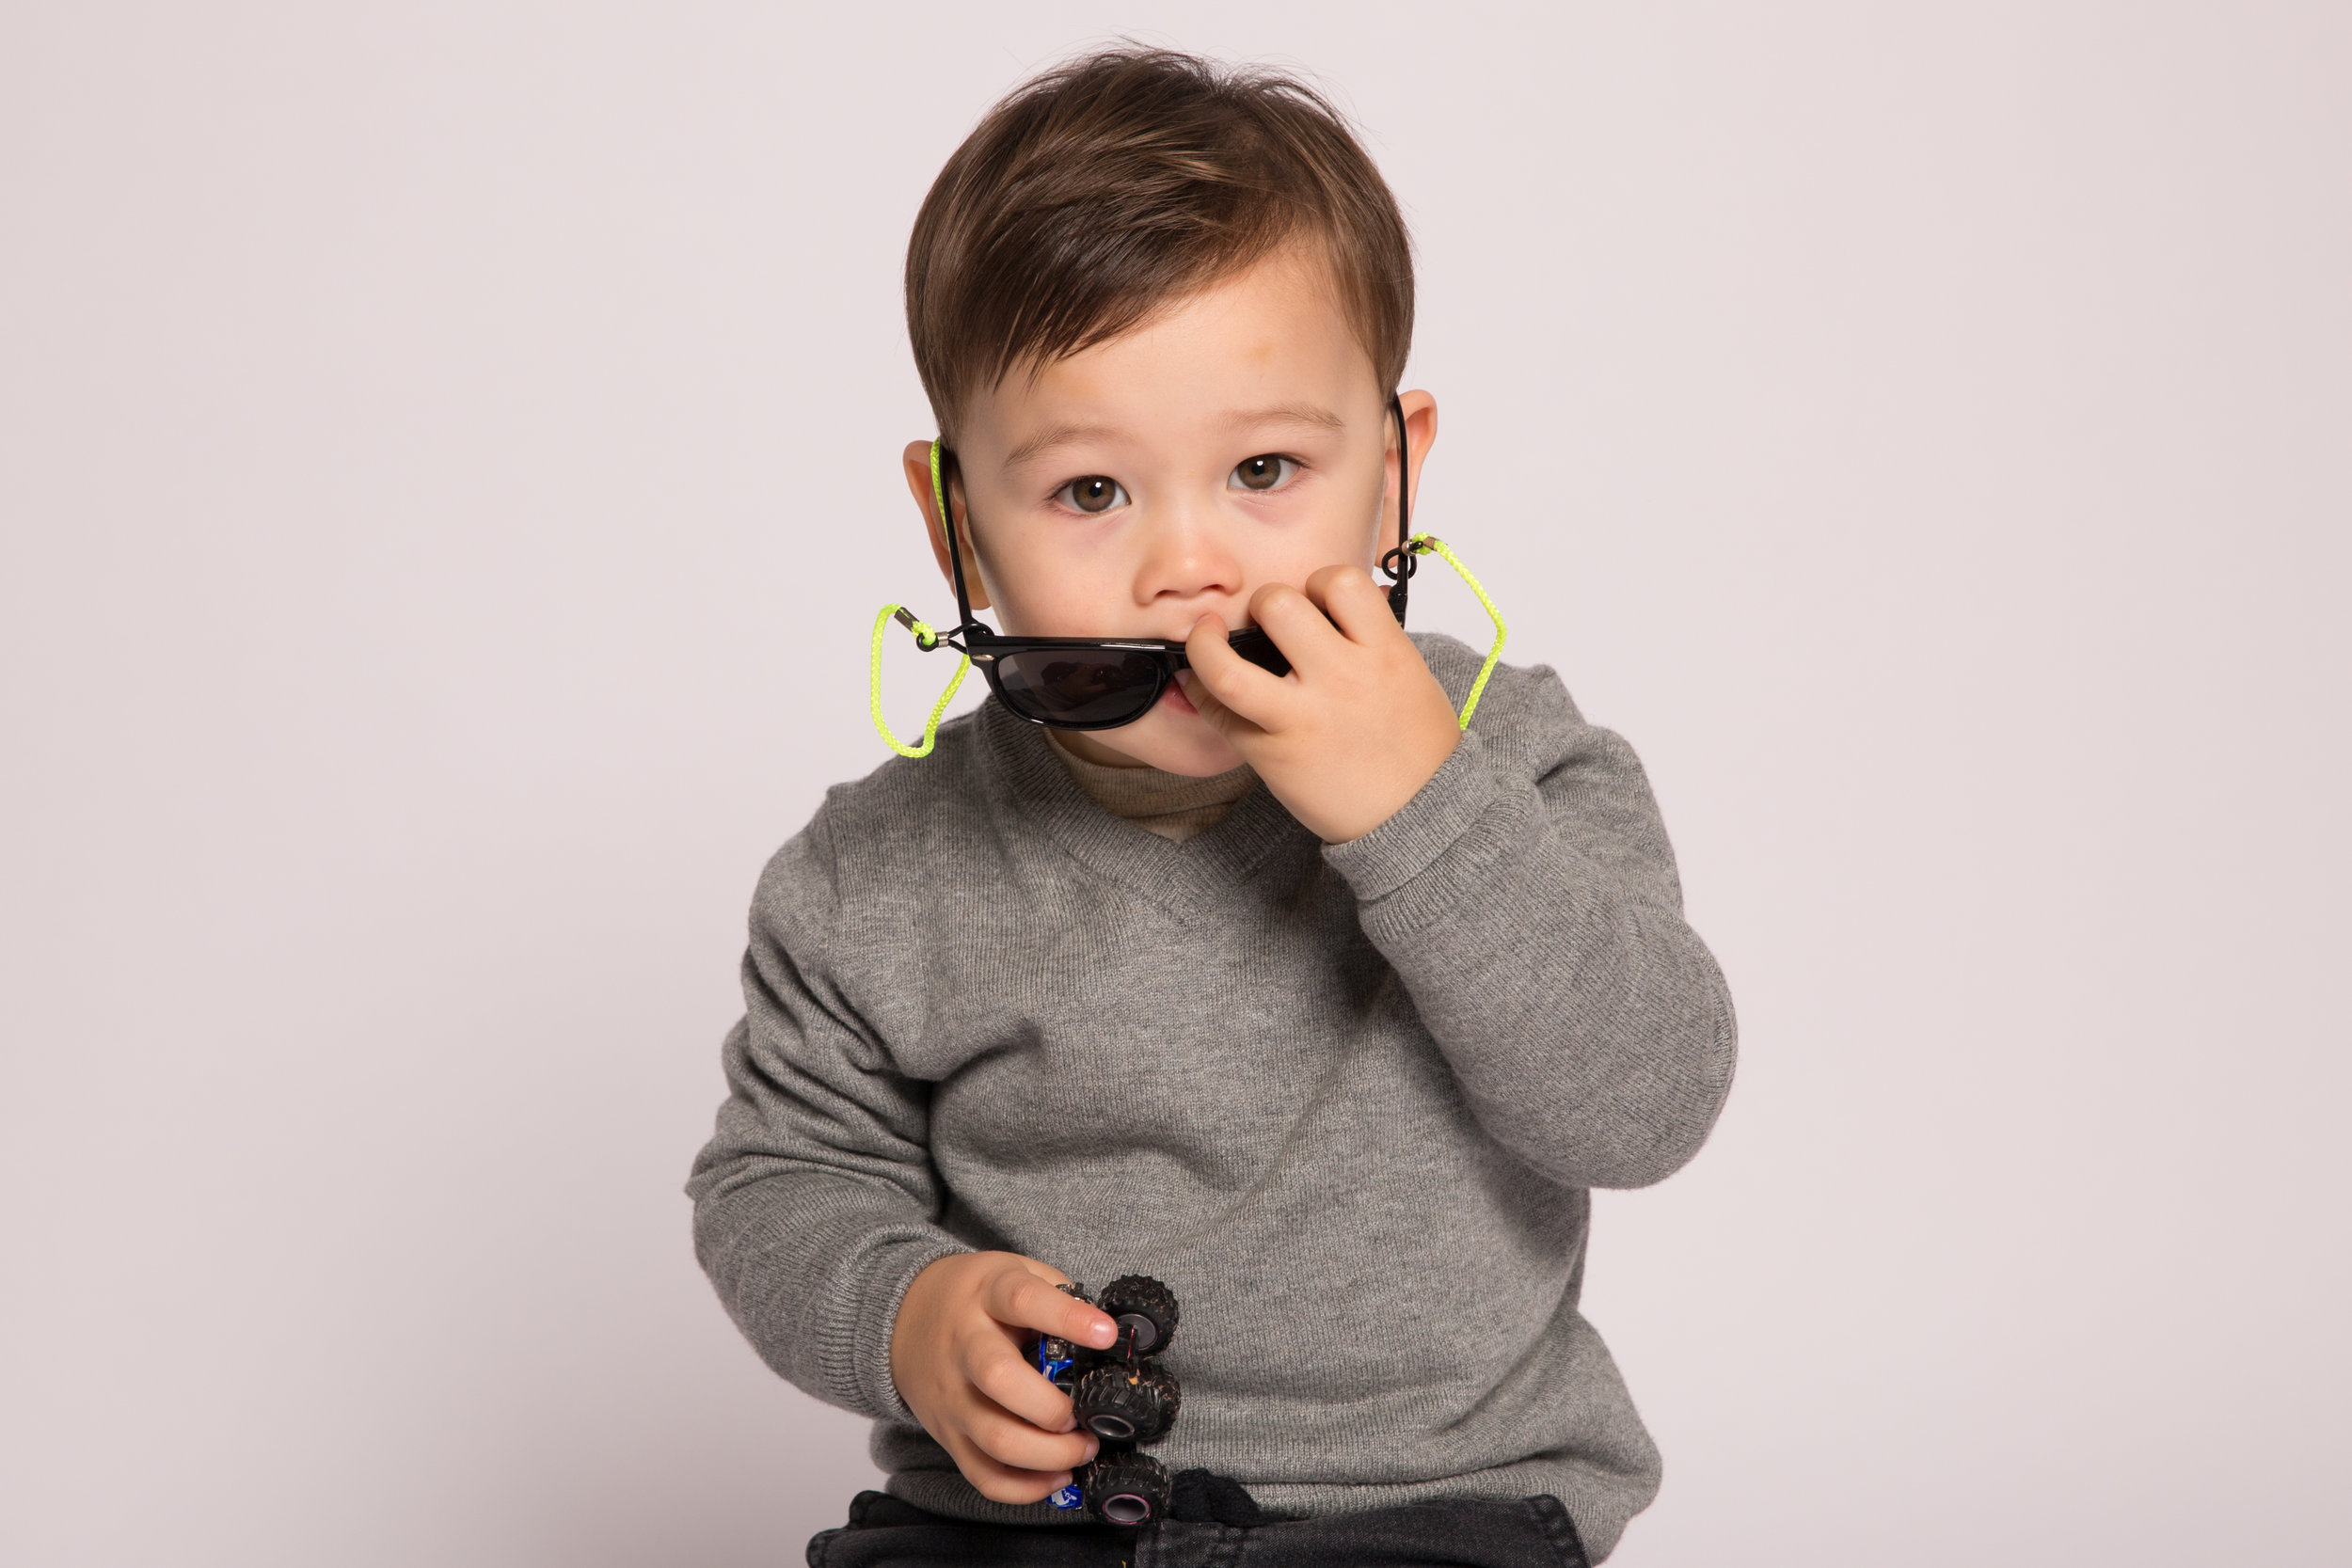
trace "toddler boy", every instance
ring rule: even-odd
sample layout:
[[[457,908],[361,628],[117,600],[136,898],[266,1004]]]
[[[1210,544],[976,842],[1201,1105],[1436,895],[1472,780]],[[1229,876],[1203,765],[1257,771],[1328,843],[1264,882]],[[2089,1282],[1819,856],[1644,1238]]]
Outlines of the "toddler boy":
[[[1672,853],[1636,759],[1618,737],[1584,723],[1551,671],[1500,666],[1466,730],[1455,720],[1481,660],[1452,639],[1405,633],[1368,569],[1389,546],[1438,424],[1428,393],[1396,396],[1413,319],[1408,240],[1390,190],[1333,111],[1294,81],[1125,49],[1051,71],[999,104],[947,163],[917,217],[905,280],[914,356],[949,451],[948,519],[934,508],[930,442],[910,444],[904,467],[943,572],[952,527],[972,599],[1011,635],[1183,640],[1190,665],[1142,717],[1112,728],[1043,728],[996,700],[940,731],[935,752],[836,788],[760,879],[744,971],[747,1013],[723,1048],[730,1095],[691,1178],[697,1252],[739,1325],[773,1368],[818,1398],[876,1418],[872,1452],[890,1482],[810,1546],[811,1562],[1581,1562],[1601,1559],[1658,1487],[1661,1462],[1599,1338],[1577,1311],[1591,1189],[1656,1182],[1699,1148],[1729,1088],[1735,1030],[1721,974],[1683,918]],[[1050,1502],[1097,1448],[1025,1351],[1041,1333],[1107,1347],[1111,1320],[1055,1286],[1136,1273],[1167,1281],[1184,1311],[1166,1360],[1183,1385],[1182,1417],[1154,1453],[1181,1475],[1172,1520],[1122,1532]],[[1291,668],[1279,676],[1228,645],[1248,626],[1270,635]]]

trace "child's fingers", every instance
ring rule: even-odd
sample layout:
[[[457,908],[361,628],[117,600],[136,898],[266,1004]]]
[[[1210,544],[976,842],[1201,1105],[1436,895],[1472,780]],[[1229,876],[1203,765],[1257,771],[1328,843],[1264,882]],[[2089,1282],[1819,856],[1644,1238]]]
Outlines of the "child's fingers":
[[[1225,625],[1215,616],[1202,616],[1186,639],[1186,658],[1198,686],[1236,719],[1261,729],[1275,727],[1284,713],[1292,689],[1286,681],[1232,652]],[[1187,695],[1195,695],[1196,707],[1201,706],[1191,687]],[[1220,723],[1219,728],[1232,729],[1230,723]]]
[[[1006,1465],[990,1455],[966,1433],[952,1430],[942,1440],[961,1471],[981,1495],[996,1502],[1022,1504],[1041,1501],[1073,1479],[1069,1467],[1042,1472]]]
[[[995,1342],[984,1345],[970,1356],[964,1373],[974,1387],[1007,1410],[1046,1433],[1062,1433],[1075,1430],[1073,1402],[1042,1375],[1037,1367],[1003,1339],[991,1336]]]
[[[1251,598],[1250,610],[1253,619],[1279,645],[1304,680],[1312,680],[1317,671],[1344,651],[1347,640],[1316,602],[1289,584],[1274,583],[1261,587]]]
[[[1003,1323],[1064,1338],[1098,1349],[1109,1348],[1118,1333],[1107,1314],[1058,1290],[1045,1277],[1019,1269],[1007,1269],[991,1280],[982,1306],[991,1317]]]
[[[1068,1470],[1088,1461],[1099,1449],[1099,1440],[1089,1432],[1048,1433],[985,1400],[976,1400],[963,1423],[965,1432],[983,1453],[1007,1468],[1050,1475]]]
[[[1386,592],[1361,568],[1349,565],[1331,565],[1317,569],[1305,582],[1303,593],[1350,641],[1359,644],[1401,635],[1403,630],[1389,606]]]

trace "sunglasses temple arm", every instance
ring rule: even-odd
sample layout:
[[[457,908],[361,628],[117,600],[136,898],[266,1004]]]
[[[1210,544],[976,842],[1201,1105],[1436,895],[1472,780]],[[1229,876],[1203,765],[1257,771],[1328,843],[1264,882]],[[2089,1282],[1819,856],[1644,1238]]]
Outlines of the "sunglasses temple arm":
[[[1414,561],[1410,547],[1409,507],[1409,436],[1400,398],[1392,392],[1389,406],[1398,432],[1398,542],[1392,556],[1395,565],[1388,566],[1389,557],[1383,557],[1383,566],[1392,574],[1392,585],[1388,595],[1390,607],[1401,626],[1405,624]],[[959,613],[958,634],[975,626],[960,545],[950,507],[946,470],[952,459],[941,440],[931,443],[930,467],[935,505],[947,546]]]
[[[1409,580],[1417,565],[1410,546],[1408,489],[1410,478],[1409,439],[1400,398],[1392,392],[1389,405],[1398,433],[1398,542],[1394,550],[1382,558],[1382,567],[1390,572],[1393,581],[1388,594],[1389,605],[1400,626],[1406,624]]]
[[[950,506],[946,471],[953,459],[942,441],[936,440],[931,444],[930,467],[936,511],[948,547],[953,583],[958,602],[959,623],[951,636],[966,632],[976,626],[969,599],[965,572]]]

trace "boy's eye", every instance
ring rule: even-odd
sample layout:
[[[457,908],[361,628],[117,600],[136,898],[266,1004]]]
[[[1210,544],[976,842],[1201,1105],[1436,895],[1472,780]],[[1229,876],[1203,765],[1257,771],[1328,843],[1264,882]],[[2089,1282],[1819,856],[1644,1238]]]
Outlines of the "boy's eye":
[[[1228,486],[1255,491],[1270,491],[1286,483],[1298,467],[1295,459],[1274,454],[1262,454],[1243,461],[1233,470]]]
[[[1080,478],[1062,487],[1057,498],[1075,510],[1089,514],[1101,514],[1128,503],[1129,499],[1121,485],[1116,481],[1105,476],[1095,475]]]

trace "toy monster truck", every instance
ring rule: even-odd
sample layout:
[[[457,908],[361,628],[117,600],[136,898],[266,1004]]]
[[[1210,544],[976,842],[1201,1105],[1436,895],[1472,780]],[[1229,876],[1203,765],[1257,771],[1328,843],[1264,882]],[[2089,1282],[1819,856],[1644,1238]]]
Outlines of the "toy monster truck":
[[[1097,1352],[1052,1336],[1041,1338],[1037,1350],[1039,1370],[1073,1399],[1078,1421],[1102,1440],[1098,1456],[1050,1499],[1062,1510],[1083,1507],[1106,1523],[1141,1526],[1165,1515],[1172,1488],[1168,1472],[1156,1459],[1135,1450],[1166,1435],[1176,1417],[1182,1397],[1177,1380],[1155,1361],[1173,1334],[1179,1318],[1177,1300],[1166,1285],[1144,1275],[1120,1277],[1092,1298],[1076,1283],[1060,1289],[1101,1308],[1120,1328],[1112,1347]]]

